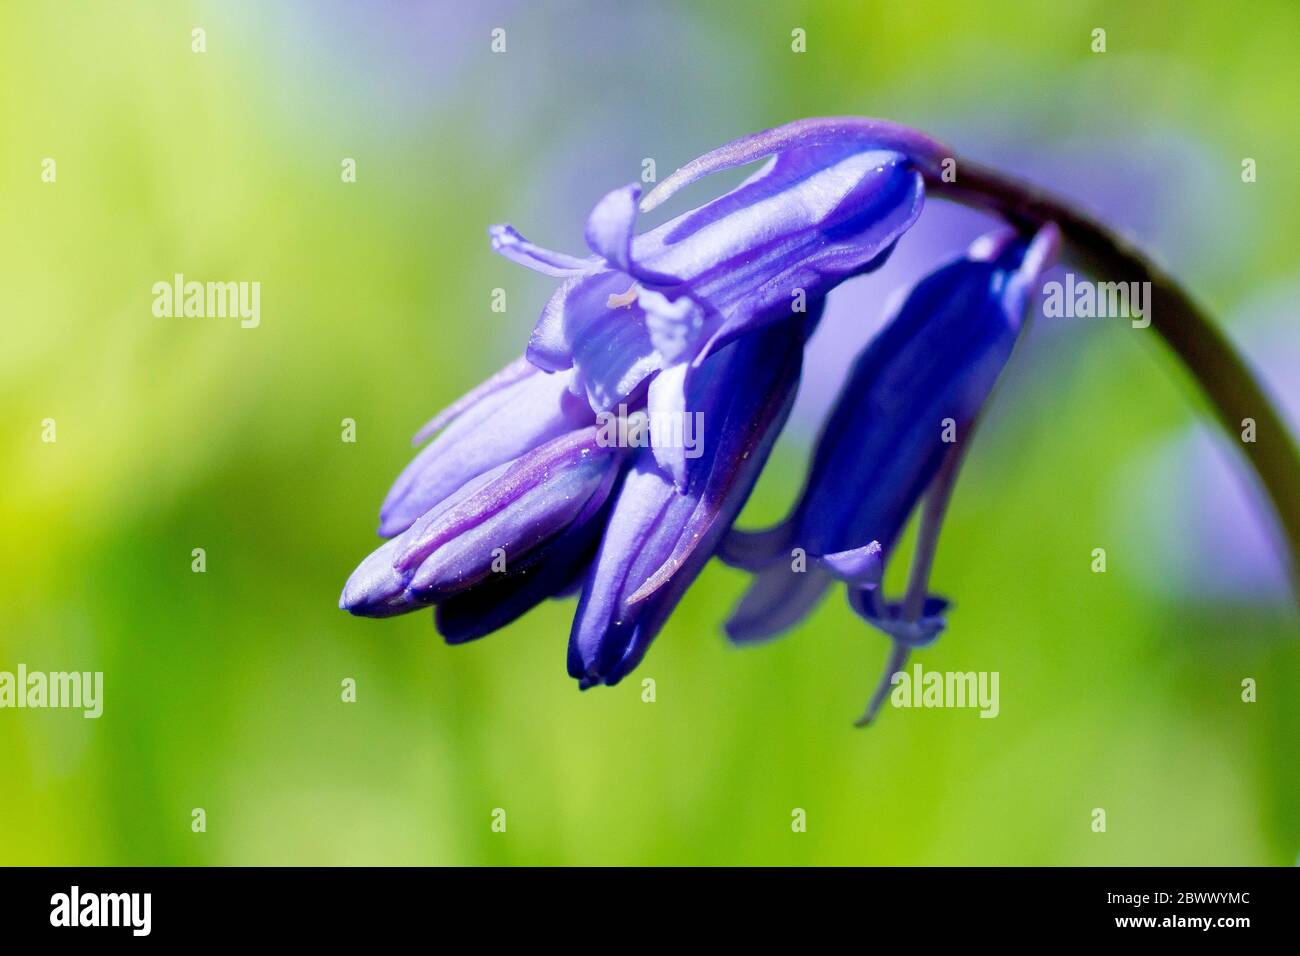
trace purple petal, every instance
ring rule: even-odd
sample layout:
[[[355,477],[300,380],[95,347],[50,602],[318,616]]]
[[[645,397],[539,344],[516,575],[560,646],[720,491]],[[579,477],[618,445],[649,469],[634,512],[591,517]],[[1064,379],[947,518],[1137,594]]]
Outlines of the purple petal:
[[[607,411],[629,396],[644,379],[660,367],[660,359],[651,341],[641,308],[634,299],[627,308],[609,307],[610,298],[622,296],[635,286],[632,278],[623,272],[603,271],[565,282],[552,297],[532,333],[527,352],[528,359],[540,368],[555,370],[577,367],[575,387],[584,393],[595,411]]]
[[[419,430],[412,439],[412,444],[417,446],[423,443],[470,408],[489,396],[514,383],[535,373],[537,369],[524,357],[520,357],[512,362],[438,413]]]
[[[722,280],[754,289],[771,276],[770,264],[802,251],[813,252],[851,241],[881,215],[901,204],[905,217],[913,212],[917,193],[924,193],[915,170],[899,153],[884,151],[853,152],[828,165],[809,165],[807,156],[781,157],[767,176],[757,178],[716,200],[635,238],[633,253],[646,267],[680,276],[698,293],[714,301],[721,298],[713,288]],[[896,238],[896,225],[874,240],[874,249],[861,254],[865,262]],[[727,270],[711,275],[725,263]]]
[[[364,559],[348,579],[340,598],[339,607],[359,616],[384,617],[404,613],[417,607],[405,593],[407,576],[393,568],[393,559],[401,543],[396,538],[386,542]]]
[[[778,555],[790,552],[794,525],[787,521],[762,531],[746,531],[734,528],[725,536],[720,544],[717,555],[727,566],[755,572],[773,562]]]
[[[879,166],[871,166],[873,173],[862,180],[844,201],[855,213],[832,229],[810,228],[792,233],[751,256],[744,270],[725,269],[696,285],[698,294],[720,308],[724,319],[701,350],[697,362],[744,333],[788,316],[795,290],[802,290],[807,298],[820,297],[847,278],[867,272],[883,264],[897,239],[919,218],[924,202],[924,186],[920,173],[900,165],[898,156],[886,153]],[[755,271],[765,276],[759,285],[749,285]]]
[[[673,420],[681,422],[686,414],[684,384],[688,366],[680,364],[662,370],[650,383],[647,395],[647,409],[651,421],[669,422]],[[667,473],[679,489],[684,490],[686,482],[686,449],[682,444],[670,442],[655,442],[652,449],[654,457],[661,470]]]
[[[546,599],[559,596],[581,587],[581,577],[592,560],[603,523],[601,511],[586,520],[580,518],[554,543],[514,563],[504,574],[494,575],[482,584],[451,596],[435,606],[435,625],[447,643],[455,645],[478,639],[506,626]]]
[[[502,224],[488,227],[492,250],[514,262],[539,273],[553,277],[567,277],[584,274],[598,267],[599,263],[593,259],[584,259],[546,249],[530,242],[509,224]]]
[[[409,545],[408,531],[386,542],[368,556],[354,572],[345,586],[339,605],[355,614],[372,617],[391,616],[427,606],[428,600],[407,590],[414,569],[395,567],[400,554]],[[485,485],[497,479],[509,467],[508,463],[471,480],[432,508],[417,524],[434,522],[475,494]]]
[[[825,555],[818,559],[823,566],[838,579],[862,589],[873,589],[880,583],[883,571],[882,547],[878,541],[873,541],[866,545],[858,548]]]
[[[633,258],[633,240],[638,209],[637,202],[641,188],[636,184],[630,184],[607,193],[593,209],[588,219],[585,235],[589,247],[608,262],[614,269],[630,275],[642,282],[667,286],[677,285],[680,280],[670,275],[645,268]]]
[[[802,572],[794,571],[787,561],[772,563],[757,573],[753,583],[726,621],[725,630],[728,638],[737,643],[746,644],[773,638],[797,624],[816,606],[834,580],[820,565],[812,563]]]
[[[820,438],[807,490],[801,501],[799,542],[812,554],[831,554],[879,540],[887,555],[908,516],[935,472],[945,449],[943,421],[952,419],[959,442],[982,408],[1017,339],[1031,281],[1025,262],[1037,273],[1042,261],[1026,257],[1027,249],[1042,250],[1037,244],[1015,243],[993,260],[964,257],[924,279],[856,363]]]
[[[574,530],[591,522],[603,510],[618,475],[624,450],[601,445],[595,427],[565,435],[472,481],[431,510],[401,535],[387,542],[363,561],[344,589],[340,605],[362,616],[389,616],[460,595],[495,573],[518,577],[543,556],[558,567],[573,558],[575,547],[590,553],[594,531],[578,545]],[[571,565],[554,585],[568,584],[577,568]]]
[[[686,178],[778,151],[772,162],[732,191],[643,235],[635,235],[638,187],[635,183],[609,192],[594,207],[585,230],[588,244],[612,268],[569,278],[550,300],[535,328],[527,355],[538,367],[553,371],[577,367],[579,383],[597,411],[613,407],[656,370],[685,360],[698,364],[739,336],[790,316],[847,278],[878,266],[919,214],[924,198],[923,177],[916,164],[928,140],[902,128],[867,120],[817,120],[753,137],[693,164]]]
[[[572,395],[573,372],[548,374],[533,369],[510,382],[487,391],[474,402],[462,404],[454,421],[402,471],[381,507],[380,535],[389,536],[405,531],[419,517],[466,482],[558,436],[591,423],[595,419],[588,403]]]
[[[805,555],[805,565],[799,571],[789,552],[789,525],[782,525],[771,531],[755,534],[731,533],[733,556],[738,546],[751,567],[761,561],[764,551],[772,557],[759,569],[754,582],[737,606],[726,624],[727,635],[734,643],[751,643],[772,638],[791,628],[812,611],[836,578],[868,591],[878,586],[883,572],[882,549],[877,541],[860,548],[823,556]]]
[[[435,549],[412,576],[407,588],[419,594],[435,598],[453,595],[491,575],[498,557],[504,561],[504,572],[510,571],[513,564],[525,560],[545,544],[604,504],[618,470],[612,454],[606,454],[599,459],[593,458],[576,467],[551,475],[537,486],[521,494],[508,505]]]
[[[641,289],[637,301],[644,314],[644,324],[651,344],[664,366],[693,358],[699,349],[706,320],[705,309],[685,294],[674,300],[652,290]]]
[[[792,404],[802,352],[802,332],[796,324],[787,324],[737,343],[703,365],[690,390],[690,404],[705,416],[704,454],[692,463],[684,492],[677,489],[654,463],[653,452],[640,452],[612,507],[609,523],[581,597],[570,642],[569,670],[585,686],[616,683],[639,661],[683,594],[707,562],[749,494]]]
[[[404,544],[395,557],[395,567],[406,572],[420,568],[412,585],[426,590],[435,582],[456,576],[463,563],[475,567],[492,565],[492,549],[514,544],[518,555],[570,522],[605,478],[622,451],[598,444],[595,427],[569,433],[532,450],[495,472],[492,479],[448,509],[437,509],[414,523],[402,537]],[[452,546],[452,553],[438,555],[443,546]]]
[[[586,225],[585,236],[589,249],[609,262],[610,266],[625,273],[631,273],[631,245],[637,214],[637,200],[641,191],[637,185],[632,184],[611,191],[598,202],[590,214]]]
[[[890,637],[895,642],[910,648],[922,648],[933,643],[946,627],[945,614],[951,603],[942,597],[930,596],[925,599],[920,615],[914,618],[906,613],[901,602],[882,603],[869,591],[850,590],[849,594],[851,607],[867,622]]]
[[[643,454],[634,462],[615,501],[588,578],[579,601],[569,645],[569,673],[576,678],[607,672],[614,668],[634,641],[637,622],[623,612],[623,600],[639,563],[654,563],[657,556],[646,552],[653,542],[664,556],[671,549],[671,541],[654,540],[665,511],[677,496],[672,484],[661,474],[648,457]]]

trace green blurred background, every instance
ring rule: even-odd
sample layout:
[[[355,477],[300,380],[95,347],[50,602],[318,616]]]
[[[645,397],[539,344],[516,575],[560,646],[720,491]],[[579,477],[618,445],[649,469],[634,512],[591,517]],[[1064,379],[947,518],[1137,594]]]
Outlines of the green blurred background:
[[[741,574],[711,565],[630,681],[580,694],[563,669],[571,602],[552,603],[494,637],[454,650],[439,642],[427,613],[383,622],[354,619],[335,608],[342,581],[372,546],[379,500],[410,454],[409,437],[433,412],[518,353],[552,283],[490,255],[484,227],[508,219],[537,242],[577,252],[590,204],[655,158],[660,174],[730,137],[806,115],[865,113],[919,125],[971,156],[1025,164],[1067,192],[1107,171],[1095,202],[1145,210],[1133,227],[1225,324],[1295,268],[1300,11],[1294,3],[1079,3],[887,3],[453,4],[157,3],[6,3],[0,10],[0,528],[0,670],[103,670],[105,714],[0,709],[0,862],[8,864],[1292,864],[1300,847],[1300,661],[1293,613],[1278,599],[1206,600],[1196,587],[1152,589],[1164,561],[1122,515],[1154,490],[1132,476],[1132,461],[1204,415],[1187,381],[1154,339],[1102,321],[1053,329],[1018,352],[959,486],[934,579],[957,603],[947,635],[919,658],[926,668],[1001,672],[1001,713],[889,710],[866,732],[850,727],[884,663],[885,647],[835,595],[796,633],[754,650],[727,647],[719,624],[744,584]],[[178,272],[196,280],[260,280],[262,323],[153,317],[151,285]],[[796,491],[816,422],[795,419],[743,520],[777,517]],[[1109,572],[1090,573],[1092,548],[1108,548]],[[1243,156],[1258,159],[1259,182],[1241,184]],[[879,317],[839,313],[836,332]],[[492,28],[506,28],[507,53],[489,51]],[[489,310],[494,287],[507,289],[507,314]],[[1125,172],[1140,165],[1155,187],[1138,189]],[[1107,53],[1090,52],[1093,28],[1107,29]],[[1239,699],[1246,676],[1258,680],[1258,703]],[[791,29],[807,30],[807,53],[791,52]],[[1107,809],[1108,832],[1091,831],[1092,808]],[[342,419],[356,419],[357,443],[340,441]],[[791,832],[792,809],[807,810],[807,833]],[[491,832],[492,809],[508,811],[507,832]],[[40,441],[44,418],[57,420],[57,443]],[[57,160],[57,182],[41,182],[43,158]],[[195,547],[207,550],[207,572],[190,571]],[[340,681],[351,677],[359,699],[341,703]],[[357,160],[357,182],[340,182],[346,157]],[[191,832],[195,807],[207,810],[207,832]],[[193,28],[206,30],[206,53],[191,52]],[[641,702],[644,677],[656,679],[657,701]]]

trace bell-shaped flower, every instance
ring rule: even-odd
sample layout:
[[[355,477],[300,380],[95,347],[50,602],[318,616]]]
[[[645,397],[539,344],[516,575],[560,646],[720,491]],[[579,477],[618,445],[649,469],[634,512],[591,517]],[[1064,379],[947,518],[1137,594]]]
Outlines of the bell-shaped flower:
[[[704,422],[702,454],[688,461],[686,487],[681,491],[658,466],[648,448],[638,454],[614,501],[592,566],[586,578],[570,638],[568,667],[583,688],[598,684],[614,685],[637,664],[691,583],[698,576],[749,495],[793,403],[801,366],[804,329],[799,323],[785,323],[732,343],[707,360],[691,383],[689,398]]]
[[[967,438],[1018,338],[1028,303],[1055,254],[1058,232],[1050,225],[1029,240],[1009,230],[981,237],[965,255],[924,278],[856,361],[820,436],[804,491],[790,517],[778,527],[760,533],[733,532],[720,551],[724,560],[756,572],[755,580],[728,622],[728,634],[738,642],[774,636],[802,619],[835,580],[837,556],[877,544],[883,561],[887,562],[902,529],[947,459],[952,461]],[[863,592],[849,581],[855,605],[867,620],[906,643],[923,643],[934,638],[942,627],[940,598],[918,607],[912,616],[883,602],[878,591]],[[795,548],[807,556],[806,569],[790,561]]]
[[[943,148],[917,132],[879,121],[833,118],[801,121],[737,140],[688,163],[642,199],[637,184],[613,190],[597,203],[588,220],[585,238],[594,255],[582,259],[536,247],[508,225],[490,229],[494,249],[515,261],[564,281],[545,307],[530,340],[526,357],[547,371],[575,371],[574,385],[597,412],[613,408],[649,377],[649,410],[666,414],[686,412],[687,381],[708,356],[740,335],[797,315],[843,280],[878,266],[921,212],[924,192],[922,173],[938,164]],[[768,157],[772,159],[736,189],[644,233],[636,234],[637,211],[651,211],[682,187],[712,173]],[[674,449],[655,447],[656,458],[682,488],[686,463]]]

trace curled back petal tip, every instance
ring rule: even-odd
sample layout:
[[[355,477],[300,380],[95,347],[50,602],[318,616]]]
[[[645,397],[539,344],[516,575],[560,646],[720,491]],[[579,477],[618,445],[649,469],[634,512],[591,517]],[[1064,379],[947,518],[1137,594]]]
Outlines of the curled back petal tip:
[[[870,592],[850,591],[850,605],[868,623],[888,636],[897,644],[911,648],[923,648],[935,642],[946,627],[945,613],[951,605],[947,599],[934,595],[926,597],[918,613],[908,609],[903,602],[883,602]]]
[[[583,274],[594,269],[593,261],[546,249],[528,241],[513,227],[507,224],[498,224],[488,228],[492,250],[516,263],[542,274],[559,278]]]
[[[642,267],[633,260],[633,244],[640,192],[640,185],[633,183],[608,192],[594,207],[586,224],[585,237],[589,247],[595,254],[604,258],[610,266],[643,282],[666,286],[679,285],[680,279]]]
[[[859,588],[872,589],[879,585],[883,572],[883,550],[880,542],[874,540],[864,546],[824,555],[818,560],[838,579]]]

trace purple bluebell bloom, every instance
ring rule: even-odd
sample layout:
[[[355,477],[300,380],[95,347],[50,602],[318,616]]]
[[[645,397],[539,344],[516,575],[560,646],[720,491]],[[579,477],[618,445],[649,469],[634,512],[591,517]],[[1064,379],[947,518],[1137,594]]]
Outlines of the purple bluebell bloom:
[[[698,576],[749,495],[793,403],[800,372],[804,337],[822,311],[820,302],[805,324],[785,322],[726,346],[705,362],[690,384],[689,401],[702,414],[705,427],[702,456],[689,462],[685,489],[679,489],[647,450],[637,456],[611,510],[606,529],[580,599],[569,645],[569,672],[585,688],[599,683],[613,685],[635,667],[690,584]]]
[[[684,166],[642,198],[636,183],[614,190],[597,203],[587,222],[586,240],[594,255],[581,258],[539,248],[506,224],[490,229],[494,249],[514,261],[564,281],[546,306],[531,336],[526,357],[540,368],[554,372],[574,370],[576,386],[597,412],[612,409],[649,378],[648,402],[651,413],[686,413],[687,380],[707,357],[740,335],[788,317],[803,304],[821,300],[835,284],[879,266],[922,210],[923,172],[936,168],[945,149],[918,133],[889,123],[849,118],[802,121],[735,141]],[[770,161],[735,190],[640,235],[635,234],[637,213],[657,208],[680,188],[715,172],[769,157]],[[655,447],[656,460],[683,487],[686,465],[679,449]]]
[[[804,344],[821,316],[826,294],[840,282],[878,267],[921,212],[925,177],[935,178],[947,150],[915,131],[870,119],[806,120],[737,140],[685,165],[642,199],[635,185],[612,191],[597,203],[586,224],[590,256],[576,257],[539,248],[507,225],[491,227],[492,247],[514,261],[563,280],[535,327],[525,355],[431,421],[415,440],[439,433],[400,476],[381,509],[381,534],[392,537],[356,568],[339,603],[355,614],[383,617],[434,605],[437,627],[451,644],[471,640],[503,626],[547,598],[580,592],[568,650],[568,670],[582,687],[617,684],[636,665],[705,564],[717,554],[758,574],[728,629],[738,641],[767,636],[796,623],[833,580],[845,582],[861,615],[904,647],[921,646],[938,635],[946,602],[925,593],[891,605],[878,595],[882,571],[904,522],[924,491],[949,483],[957,458],[940,439],[943,418],[953,418],[961,447],[1017,337],[1025,304],[1055,246],[1050,226],[1030,241],[1011,231],[982,239],[967,255],[926,278],[858,361],[824,432],[805,491],[791,519],[767,533],[743,534],[731,529],[788,416],[800,377]],[[766,157],[772,159],[736,189],[638,236],[635,218],[703,176]],[[643,423],[690,416],[703,427],[693,454],[678,430],[649,428],[650,443],[610,442],[604,421],[613,409]],[[807,572],[791,571],[788,550],[803,548]]]
[[[733,532],[722,549],[723,559],[759,574],[727,626],[732,639],[743,641],[773,636],[804,617],[838,575],[823,559],[877,543],[886,559],[924,491],[934,478],[946,453],[964,442],[1018,336],[1028,301],[1053,254],[1056,231],[1048,229],[1031,243],[1009,231],[979,238],[967,254],[923,279],[858,358],[823,429],[804,491],[788,520],[765,532]],[[790,549],[799,548],[811,559],[807,572],[791,571]]]
[[[943,497],[973,427],[1020,333],[1027,305],[1054,258],[1059,236],[1051,225],[1029,241],[1008,230],[979,238],[966,254],[922,280],[858,358],[824,427],[803,493],[790,517],[775,528],[759,533],[733,531],[721,549],[723,559],[757,574],[726,627],[733,640],[745,642],[774,636],[804,618],[840,574],[835,562],[874,545],[886,563],[904,526],[924,494],[944,480]],[[879,590],[848,581],[851,604],[864,619],[902,645],[913,648],[931,643],[943,629],[947,601],[918,590],[908,605],[883,602]],[[807,565],[791,561],[794,549]],[[937,535],[937,525],[923,532]]]

